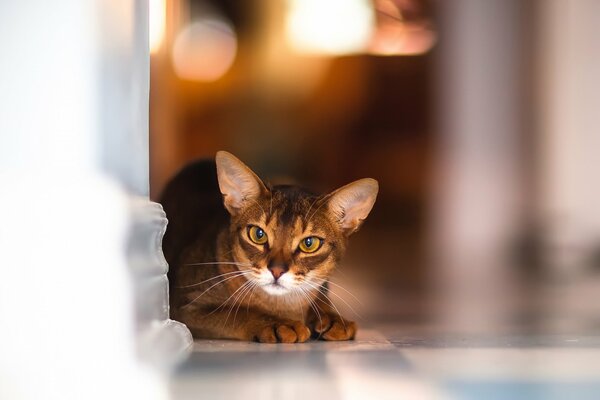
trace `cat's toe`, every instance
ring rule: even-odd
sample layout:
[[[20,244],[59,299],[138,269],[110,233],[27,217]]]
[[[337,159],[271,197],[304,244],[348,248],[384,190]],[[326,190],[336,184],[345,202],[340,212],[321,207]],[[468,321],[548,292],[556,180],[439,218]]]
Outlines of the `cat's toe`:
[[[323,314],[322,316],[313,321],[313,328],[316,335],[319,336],[325,332],[330,328],[332,323],[332,319],[327,314]]]
[[[263,328],[256,337],[256,341],[263,343],[277,343],[278,339],[273,328],[274,327],[270,325]]]
[[[294,324],[294,329],[297,336],[297,342],[301,343],[305,342],[310,338],[311,332],[309,328],[301,322],[298,322]]]
[[[287,322],[285,323],[279,323],[265,327],[264,327],[256,337],[257,341],[264,343],[289,343],[304,342],[310,338],[310,329],[300,322]]]
[[[285,325],[279,325],[276,329],[276,335],[280,342],[285,343],[295,343],[297,340],[297,336],[295,330]]]
[[[322,336],[323,340],[334,341],[351,340],[355,337],[357,329],[356,323],[352,321],[340,320],[335,320],[331,326]]]
[[[300,322],[291,322],[279,325],[276,329],[276,334],[280,342],[285,343],[294,343],[298,342],[300,343],[304,342],[309,339],[310,335],[310,329]]]

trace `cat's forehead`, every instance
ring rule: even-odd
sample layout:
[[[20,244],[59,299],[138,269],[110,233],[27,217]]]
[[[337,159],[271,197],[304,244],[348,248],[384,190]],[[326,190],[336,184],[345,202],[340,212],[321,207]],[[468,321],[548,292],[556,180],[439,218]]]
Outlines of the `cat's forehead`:
[[[268,228],[273,231],[287,231],[287,233],[293,235],[306,231],[327,230],[328,221],[323,216],[324,206],[322,197],[295,186],[277,186],[270,189],[269,193],[261,199],[259,203],[255,204],[251,211],[247,214],[248,222],[260,225]]]
[[[317,234],[320,236],[331,236],[333,233],[331,221],[328,217],[326,204],[323,197],[293,187],[278,191],[274,191],[274,198],[273,202],[279,206],[273,208],[275,209],[271,219],[282,230],[286,230],[292,236],[299,235],[304,233]]]
[[[309,217],[306,213],[310,212],[311,205],[317,201],[318,197],[300,188],[289,186],[280,186],[271,189],[269,203],[269,210],[267,216],[267,222],[275,219],[279,224],[288,226],[293,225],[299,220],[305,225]]]

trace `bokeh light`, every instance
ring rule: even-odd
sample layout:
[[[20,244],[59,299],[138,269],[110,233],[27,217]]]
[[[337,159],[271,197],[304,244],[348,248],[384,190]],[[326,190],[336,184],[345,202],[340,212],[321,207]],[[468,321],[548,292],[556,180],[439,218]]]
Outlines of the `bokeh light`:
[[[231,25],[222,18],[212,16],[196,20],[182,29],[176,38],[173,46],[172,55],[173,66],[177,76],[185,80],[210,82],[221,78],[229,69],[235,60],[237,49],[237,37]]]
[[[374,25],[374,11],[370,1],[364,0],[329,0],[325,1],[313,0],[288,0],[288,12],[286,20],[286,36],[291,47],[301,53],[308,53],[336,55],[360,52],[366,48],[371,37]]]

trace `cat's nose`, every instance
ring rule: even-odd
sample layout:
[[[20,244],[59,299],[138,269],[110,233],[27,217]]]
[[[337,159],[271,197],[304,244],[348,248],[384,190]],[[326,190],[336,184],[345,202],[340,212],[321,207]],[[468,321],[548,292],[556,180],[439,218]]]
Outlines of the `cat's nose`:
[[[289,270],[288,266],[283,264],[278,264],[270,266],[268,268],[272,274],[276,282],[284,273],[285,273]]]

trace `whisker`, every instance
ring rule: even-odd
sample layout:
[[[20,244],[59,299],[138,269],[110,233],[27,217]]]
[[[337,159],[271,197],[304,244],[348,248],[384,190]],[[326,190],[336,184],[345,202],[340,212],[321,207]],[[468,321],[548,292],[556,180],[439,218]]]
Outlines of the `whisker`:
[[[300,290],[300,294],[308,300],[308,303],[318,317],[320,326],[322,326],[322,320],[320,312],[319,313],[318,307],[311,298],[309,294],[305,291],[305,289],[300,286],[297,288]]]
[[[227,252],[223,254],[222,253],[222,257],[224,257],[232,253],[233,253],[234,250],[232,249]]]
[[[342,286],[330,280],[328,280],[328,283],[333,285],[341,289],[353,297],[353,299],[357,301],[360,305],[364,307],[364,304],[352,293],[348,290]]]
[[[253,287],[255,283],[250,281],[250,285],[246,285],[246,286],[239,294],[234,300],[233,304],[232,309],[235,307],[236,308],[236,312],[234,314],[234,318],[232,324],[233,325],[235,325],[237,314],[241,305],[242,305],[243,301],[246,296],[251,290]],[[236,306],[237,303],[237,308]]]
[[[344,299],[336,293],[332,291],[327,292],[330,293],[335,296],[343,302],[359,319],[363,319],[361,315]],[[330,299],[329,299],[330,301],[332,300]],[[333,303],[332,304],[333,306]]]
[[[333,295],[342,301],[358,318],[363,319],[359,313],[342,297],[338,294],[330,290],[324,293],[321,289],[323,288],[322,283],[325,282],[325,279],[319,279],[321,282],[319,288],[319,292],[326,296],[329,293]],[[340,286],[335,283],[330,281],[331,280],[327,280],[327,282],[332,283],[337,286]],[[356,299],[359,303],[360,305],[360,300]],[[317,282],[313,283],[315,285],[316,283]]]
[[[250,288],[246,289],[238,304],[234,317],[232,325],[235,326],[237,315],[242,304],[246,296],[250,293],[251,293],[257,284],[255,282],[251,282],[252,284],[248,287]]]
[[[252,271],[239,271],[244,273],[233,275],[235,276],[230,276],[214,284],[204,291],[190,302],[183,306],[181,307],[184,308],[189,306],[193,303],[214,287],[227,281],[238,277],[244,276],[248,274],[252,273]]]
[[[248,280],[237,289],[224,301],[216,308],[209,313],[205,315],[205,317],[209,316],[216,312],[224,306],[236,293],[250,282],[249,280]]]
[[[327,292],[330,293],[336,297],[340,300],[351,310],[353,314],[355,314],[357,318],[362,320],[363,319],[362,315],[357,312],[354,307],[350,305],[347,301],[336,293],[332,291]]]
[[[314,299],[310,297],[310,296],[307,292],[306,297],[308,298],[309,302],[315,311],[319,319],[320,328],[321,327],[323,327],[323,323],[321,314],[319,310],[319,306],[318,305]],[[320,332],[318,337],[320,338],[322,333],[323,332]]]
[[[348,276],[346,272],[345,272],[340,268],[336,268],[335,271],[335,273],[339,273],[338,272],[343,276],[347,278],[348,278]]]
[[[327,297],[326,293],[322,292],[320,288],[319,287],[314,285],[308,281],[305,281],[308,285],[312,287],[321,293],[325,299],[329,301],[330,305],[333,307],[340,318],[344,326],[344,328],[346,328],[345,324],[344,319],[339,311],[339,310],[332,300]],[[346,303],[347,306],[360,318],[361,318],[359,314],[355,312],[353,308]],[[318,297],[316,298],[320,300],[324,303],[327,304],[326,302]],[[335,293],[331,292],[331,293],[335,295]],[[344,300],[340,298],[342,301]]]
[[[179,289],[180,289],[198,286],[218,278],[235,274],[243,273],[251,271],[252,270],[240,270],[236,271],[233,271],[224,273],[208,279],[201,282],[188,285],[180,286],[174,288]]]
[[[328,301],[323,300],[322,298],[317,295],[314,299],[319,301],[329,308],[333,307],[335,309],[331,310],[335,312],[341,318],[343,318],[341,314],[331,299],[328,298],[325,293],[324,293],[319,290],[316,290]]]
[[[299,319],[304,320],[304,313],[302,307],[302,299],[298,293],[299,292],[295,289],[294,288],[291,292],[295,294],[297,300],[299,313],[301,318]]]
[[[304,220],[307,221],[307,218],[312,208],[320,198],[318,196],[311,204],[304,217]]]
[[[313,218],[314,216],[326,202],[325,200],[326,200],[334,194],[336,192],[332,192],[321,198],[319,198],[319,202],[323,201],[312,214],[308,219],[309,220]]]
[[[239,292],[239,294],[234,298],[233,302],[230,307],[227,315],[222,327],[226,326],[228,320],[230,315],[238,300],[244,292],[246,288],[252,284],[252,283],[253,282],[249,281],[243,285],[235,291],[232,295],[232,296]],[[224,304],[229,300],[228,298]]]
[[[247,313],[249,313],[249,307],[251,303],[252,297],[254,294],[254,290],[260,285],[256,284],[253,288],[252,291],[248,300],[247,307]]]

